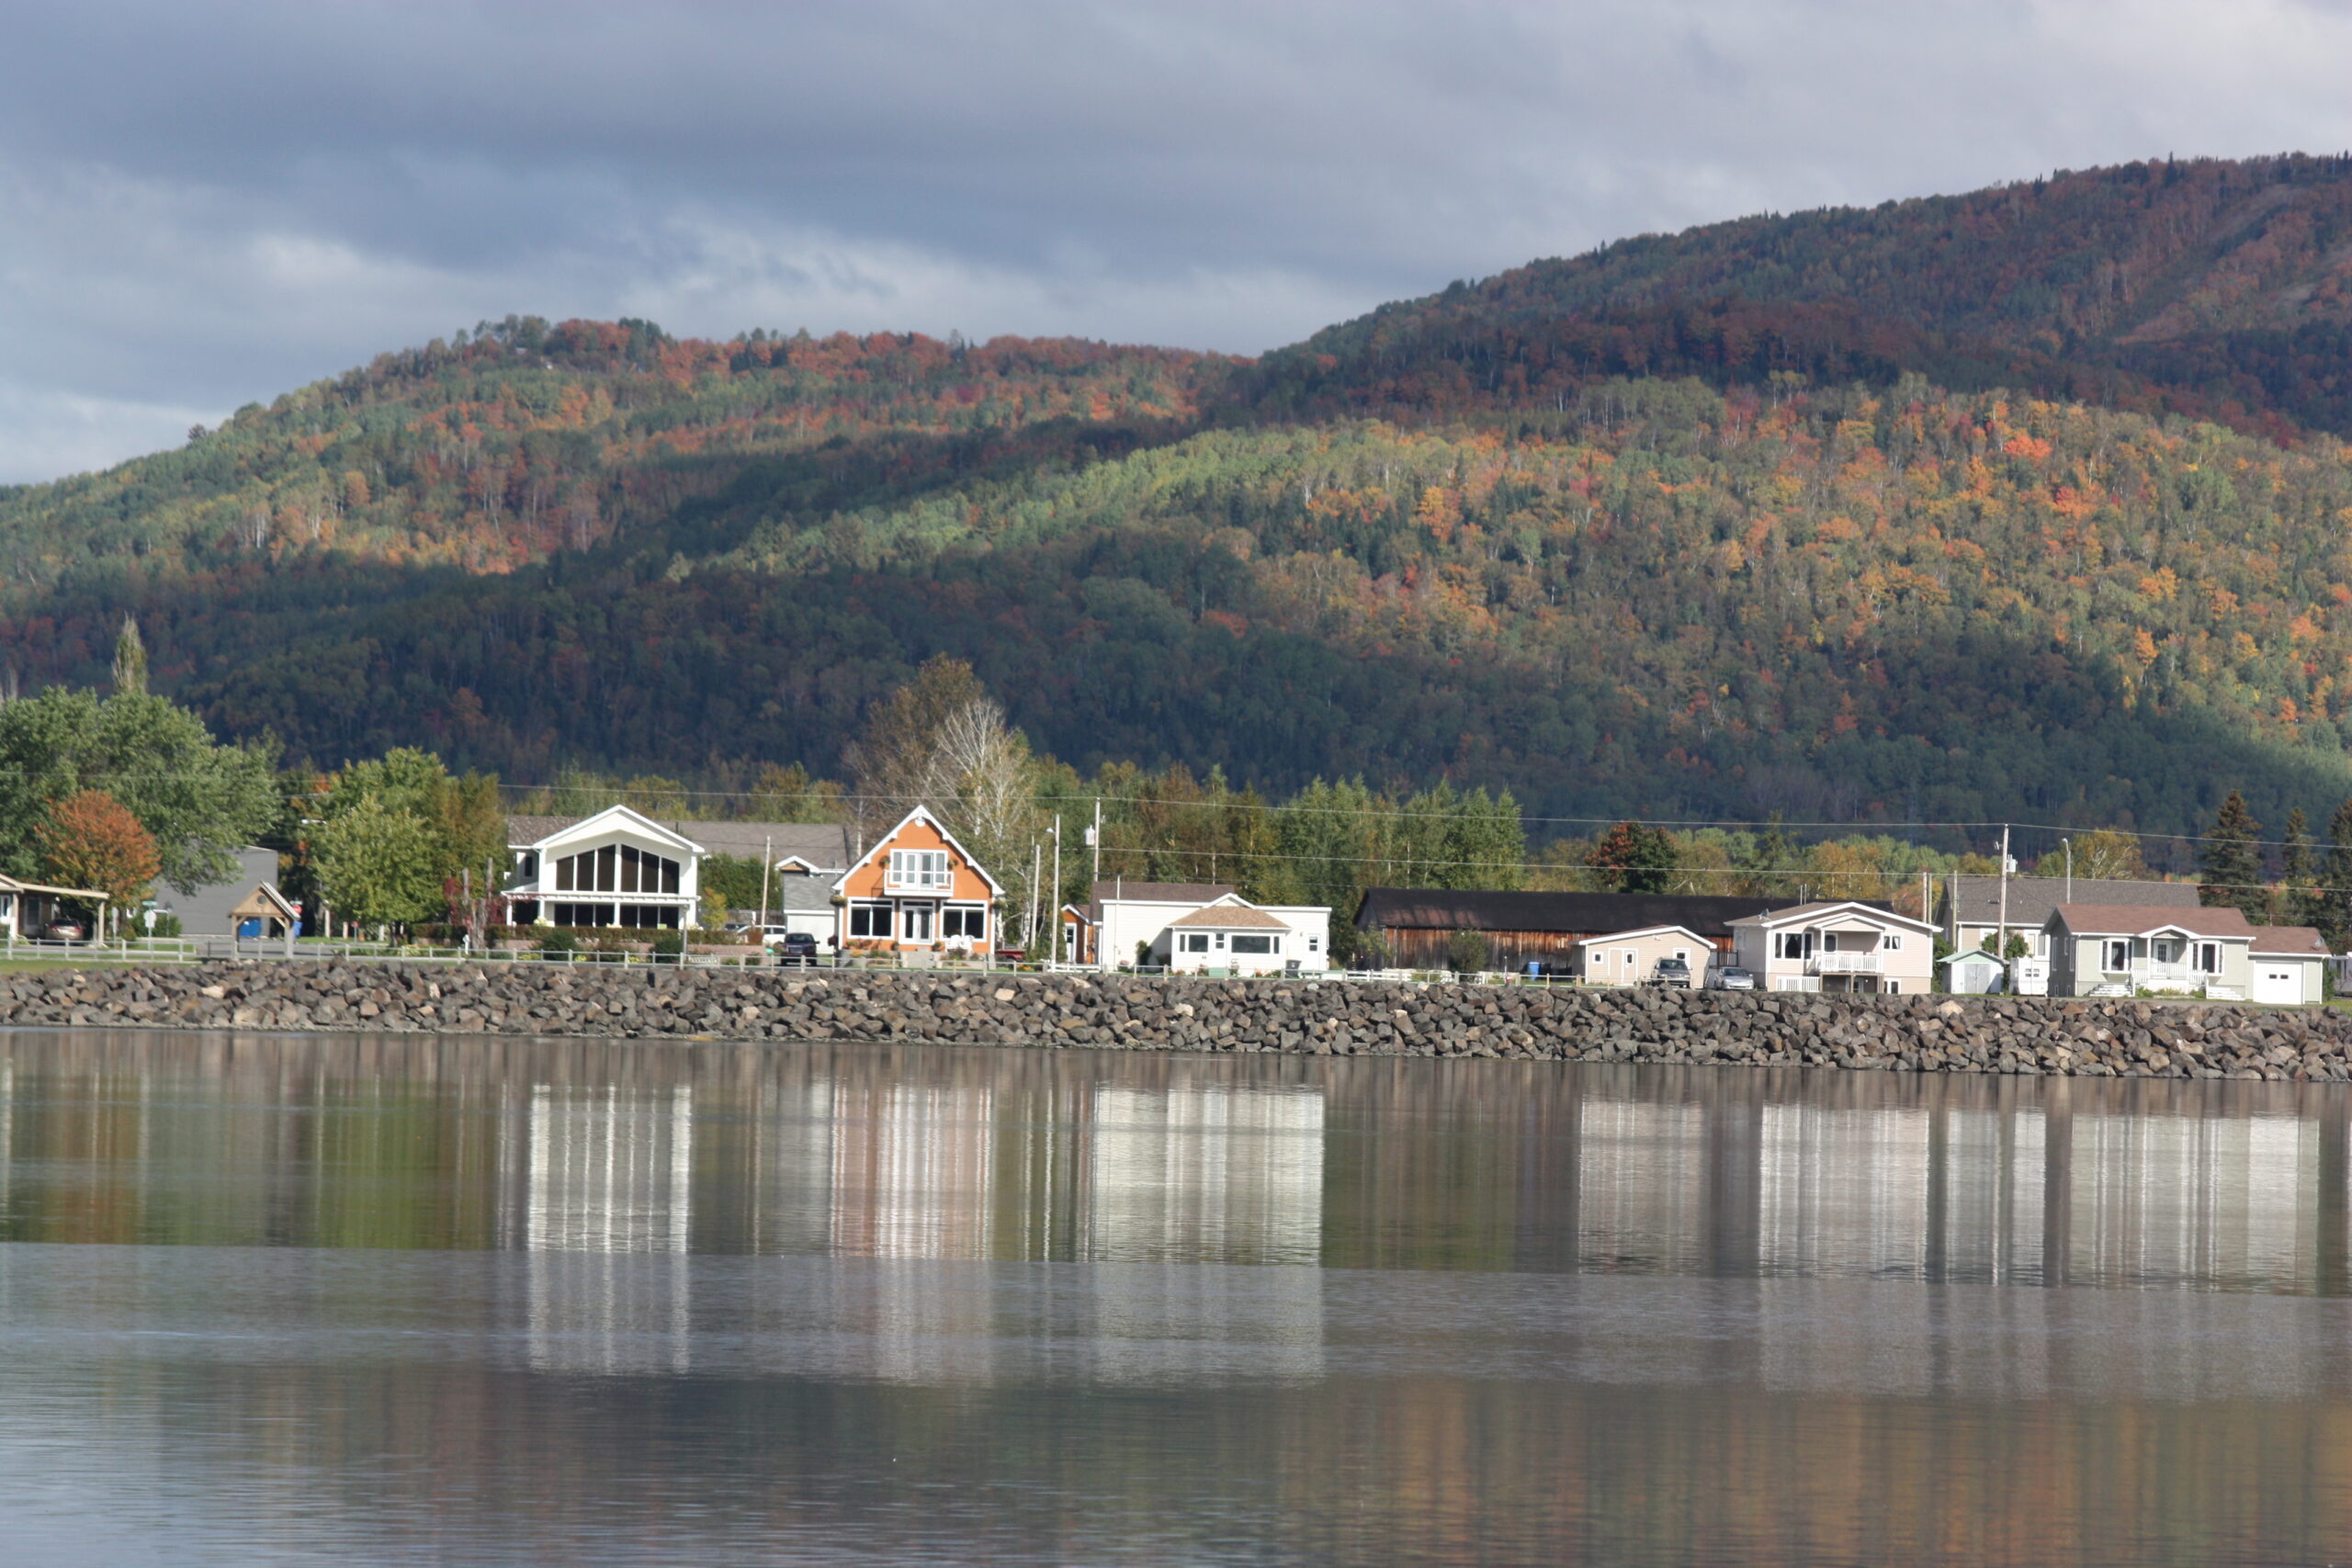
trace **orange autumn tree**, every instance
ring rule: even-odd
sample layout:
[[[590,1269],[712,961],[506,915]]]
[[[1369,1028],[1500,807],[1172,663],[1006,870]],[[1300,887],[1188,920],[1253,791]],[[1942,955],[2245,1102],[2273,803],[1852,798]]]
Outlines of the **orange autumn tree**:
[[[159,857],[153,837],[127,808],[103,791],[85,790],[53,803],[34,834],[46,874],[61,885],[106,893],[117,914],[142,899],[161,871]]]

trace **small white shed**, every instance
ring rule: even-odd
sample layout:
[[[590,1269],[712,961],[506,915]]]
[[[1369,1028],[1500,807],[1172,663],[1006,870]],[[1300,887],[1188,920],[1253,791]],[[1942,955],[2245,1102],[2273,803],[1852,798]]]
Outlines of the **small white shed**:
[[[1999,993],[2005,988],[2006,964],[1991,953],[1980,948],[1953,953],[1938,961],[1945,967],[1947,991],[1960,995],[1979,995]]]

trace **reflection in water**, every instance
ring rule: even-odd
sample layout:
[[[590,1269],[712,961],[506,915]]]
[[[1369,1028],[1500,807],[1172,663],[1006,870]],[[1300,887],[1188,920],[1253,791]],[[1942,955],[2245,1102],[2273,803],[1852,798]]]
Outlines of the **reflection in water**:
[[[690,1232],[693,1123],[691,1087],[683,1085],[645,1099],[625,1098],[613,1086],[582,1087],[531,1085],[527,1116],[524,1242],[529,1257],[529,1323],[534,1363],[546,1368],[600,1371],[685,1370],[690,1360],[690,1274],[684,1260]]]
[[[297,1559],[589,1561],[2186,1562],[2352,1557],[2352,1303],[2342,1088],[1028,1052],[152,1036],[0,1034],[0,1457],[37,1478],[0,1503],[0,1534],[71,1561]]]

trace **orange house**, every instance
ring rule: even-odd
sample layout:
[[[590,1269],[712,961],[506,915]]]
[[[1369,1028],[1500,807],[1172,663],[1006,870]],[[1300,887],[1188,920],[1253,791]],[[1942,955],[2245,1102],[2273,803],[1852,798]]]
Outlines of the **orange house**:
[[[838,950],[988,950],[994,935],[993,906],[1001,894],[1001,886],[923,807],[918,807],[864,854],[835,882]]]

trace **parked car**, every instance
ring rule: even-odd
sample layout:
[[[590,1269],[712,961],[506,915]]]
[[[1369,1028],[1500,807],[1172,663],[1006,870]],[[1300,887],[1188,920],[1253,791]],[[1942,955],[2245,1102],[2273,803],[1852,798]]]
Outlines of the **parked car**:
[[[1737,966],[1724,966],[1713,970],[1711,982],[1714,988],[1750,991],[1756,989],[1756,978],[1752,972]]]
[[[808,965],[816,963],[820,949],[817,938],[808,932],[788,931],[784,933],[770,945],[781,963]]]
[[[1662,987],[1688,988],[1692,985],[1692,975],[1688,962],[1682,958],[1668,957],[1658,960],[1651,974],[1650,983]]]
[[[82,923],[67,919],[55,921],[37,929],[32,934],[38,939],[62,942],[80,942],[87,937],[87,930]]]

